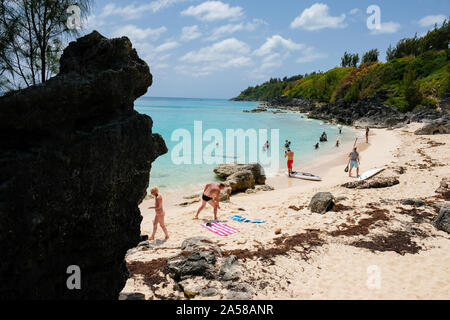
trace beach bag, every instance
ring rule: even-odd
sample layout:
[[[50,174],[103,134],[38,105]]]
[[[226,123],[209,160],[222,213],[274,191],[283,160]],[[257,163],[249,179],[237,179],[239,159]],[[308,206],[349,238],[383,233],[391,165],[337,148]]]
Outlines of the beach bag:
[[[348,163],[344,170],[346,172],[350,171],[349,170],[349,166]]]

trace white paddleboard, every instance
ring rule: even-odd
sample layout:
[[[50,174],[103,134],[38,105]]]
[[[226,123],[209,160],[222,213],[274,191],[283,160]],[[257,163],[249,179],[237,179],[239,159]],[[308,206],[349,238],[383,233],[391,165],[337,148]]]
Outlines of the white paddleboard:
[[[359,182],[360,181],[363,181],[379,173],[385,169],[383,168],[377,168],[375,169],[370,170],[366,172],[365,172],[358,177]]]
[[[322,178],[316,175],[310,173],[298,172],[293,171],[291,174],[291,177],[294,178],[306,180],[317,181],[321,181],[322,179]],[[284,174],[289,175],[287,170]]]

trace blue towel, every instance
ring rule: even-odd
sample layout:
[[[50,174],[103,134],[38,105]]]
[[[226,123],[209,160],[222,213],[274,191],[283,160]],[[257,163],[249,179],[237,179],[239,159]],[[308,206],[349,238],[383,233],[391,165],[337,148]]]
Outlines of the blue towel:
[[[232,219],[239,222],[252,223],[265,223],[265,221],[258,219],[253,219],[255,220],[249,219],[247,219],[243,217],[236,215],[229,217]]]

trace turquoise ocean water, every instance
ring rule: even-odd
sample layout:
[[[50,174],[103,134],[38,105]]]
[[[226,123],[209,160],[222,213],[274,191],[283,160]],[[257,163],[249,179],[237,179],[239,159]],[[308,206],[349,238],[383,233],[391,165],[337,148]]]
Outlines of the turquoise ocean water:
[[[153,163],[150,179],[150,185],[156,185],[166,192],[183,192],[198,189],[201,184],[216,180],[213,170],[217,163],[208,164],[203,161],[199,164],[194,163],[195,150],[204,150],[209,145],[217,149],[212,152],[213,160],[220,162],[231,161],[238,161],[233,156],[245,157],[235,148],[234,154],[227,154],[226,129],[232,129],[255,130],[266,129],[271,147],[268,154],[279,158],[280,170],[285,170],[286,164],[283,147],[285,139],[292,142],[291,148],[295,154],[295,166],[313,161],[322,155],[328,154],[335,149],[335,142],[339,138],[342,144],[346,144],[354,140],[355,134],[350,128],[343,128],[343,134],[339,136],[337,126],[323,123],[317,120],[308,119],[302,114],[293,112],[276,114],[268,113],[244,113],[243,110],[253,109],[258,106],[258,102],[236,102],[227,100],[142,97],[135,102],[135,109],[139,112],[150,116],[154,120],[153,132],[161,134],[165,141],[169,151],[166,155],[161,156]],[[213,138],[206,141],[194,140],[194,125],[196,121],[201,122],[203,135],[208,129],[217,129],[222,133],[224,140]],[[172,134],[183,129],[191,135],[190,143],[192,148],[180,149],[182,139],[172,141]],[[329,143],[321,143],[319,150],[314,150],[314,144],[318,142],[319,138],[323,131],[327,132]],[[177,165],[177,155],[183,155],[192,160],[190,164],[182,163]],[[271,129],[279,129],[278,141],[271,141]],[[267,137],[262,135],[257,143],[259,152],[263,152],[262,147]],[[249,162],[249,140],[246,139],[245,162]],[[220,156],[222,151],[227,157]],[[217,141],[222,142],[216,146]],[[277,143],[279,147],[274,149]]]

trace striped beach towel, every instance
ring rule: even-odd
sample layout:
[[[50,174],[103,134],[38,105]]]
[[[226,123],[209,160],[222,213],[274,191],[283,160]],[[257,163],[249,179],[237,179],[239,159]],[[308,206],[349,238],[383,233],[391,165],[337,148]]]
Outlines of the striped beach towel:
[[[210,227],[205,224],[203,224],[201,225],[210,231],[220,236],[225,236],[233,234],[238,232],[240,231],[236,229],[225,224],[218,223],[214,222],[212,222]]]

